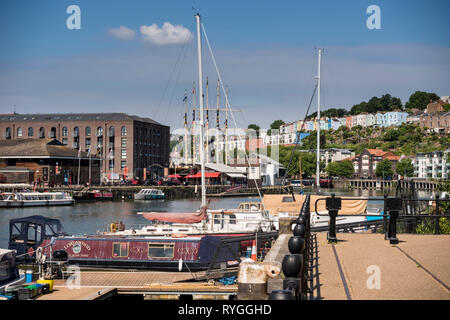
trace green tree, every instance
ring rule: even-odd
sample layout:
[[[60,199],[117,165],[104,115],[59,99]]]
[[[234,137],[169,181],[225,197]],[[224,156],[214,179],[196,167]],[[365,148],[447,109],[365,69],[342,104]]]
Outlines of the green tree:
[[[267,135],[271,135],[272,134],[271,131],[274,130],[279,130],[281,126],[285,124],[286,123],[282,120],[276,120],[270,125],[270,129],[267,131]]]
[[[430,100],[433,101],[439,100],[439,96],[434,93],[423,92],[421,91],[417,91],[411,95],[408,101],[405,105],[406,110],[407,109],[415,109],[424,110],[426,107],[430,102]]]
[[[396,170],[397,174],[402,176],[411,177],[414,175],[414,167],[412,163],[411,159],[403,159],[397,163]]]
[[[352,176],[354,172],[354,168],[352,162],[348,160],[343,160],[345,161],[337,162],[330,162],[327,167],[326,170],[329,176],[342,177],[348,177]]]
[[[258,125],[254,124],[250,124],[249,126],[248,124],[248,129],[252,129],[256,131],[256,134],[258,138],[259,136],[260,127]]]
[[[393,175],[392,164],[388,159],[384,159],[377,164],[375,172],[376,176],[379,177],[385,178],[394,176]]]

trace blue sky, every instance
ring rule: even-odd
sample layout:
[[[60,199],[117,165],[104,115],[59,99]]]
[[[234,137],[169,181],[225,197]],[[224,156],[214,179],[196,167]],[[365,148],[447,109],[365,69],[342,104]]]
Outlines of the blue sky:
[[[325,48],[323,59],[323,108],[349,108],[354,104],[387,93],[401,98],[404,103],[415,90],[431,91],[441,95],[449,95],[448,75],[450,70],[450,1],[416,1],[412,0],[368,1],[356,0],[334,1],[176,1],[130,0],[126,1],[80,0],[1,0],[0,8],[0,113],[12,112],[14,104],[18,113],[45,112],[126,112],[149,117],[176,128],[182,125],[182,98],[184,90],[192,91],[192,84],[196,79],[195,41],[156,44],[153,32],[148,39],[141,28],[155,24],[158,30],[166,22],[195,33],[192,6],[200,11],[224,81],[229,89],[232,106],[243,111],[235,115],[240,127],[255,122],[265,128],[275,119],[290,121],[302,118],[312,93],[317,66],[317,47]],[[214,104],[216,75],[204,41],[204,75],[210,78],[210,102]],[[373,4],[381,8],[381,30],[370,30],[366,27],[367,7]],[[81,30],[68,30],[66,8],[74,3],[81,8]],[[122,26],[125,32],[121,38],[115,31]]]

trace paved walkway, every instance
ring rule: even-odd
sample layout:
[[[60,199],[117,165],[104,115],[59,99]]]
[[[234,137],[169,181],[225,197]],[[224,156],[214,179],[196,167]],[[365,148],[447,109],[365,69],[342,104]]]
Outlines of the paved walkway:
[[[329,300],[371,300],[377,299],[390,300],[450,300],[450,235],[421,235],[399,234],[400,244],[391,246],[388,241],[384,240],[384,236],[379,234],[358,234],[338,233],[339,242],[333,245],[328,243],[326,239],[326,233],[317,233],[321,298]]]

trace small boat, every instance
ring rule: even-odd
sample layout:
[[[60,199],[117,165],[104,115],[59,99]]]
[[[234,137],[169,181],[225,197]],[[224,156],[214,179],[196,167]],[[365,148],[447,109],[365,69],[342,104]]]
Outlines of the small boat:
[[[0,248],[0,295],[6,294],[8,287],[15,286],[25,282],[25,278],[19,276],[19,273],[16,260],[16,251],[7,249]]]
[[[321,188],[333,188],[333,183],[331,178],[329,179],[320,179],[319,182]]]
[[[166,197],[162,190],[156,189],[141,189],[138,193],[134,194],[134,199],[137,200],[159,200],[166,199]]]
[[[98,190],[91,190],[89,191],[81,191],[73,195],[74,200],[79,201],[104,201],[113,200],[113,195],[111,191],[102,192]]]
[[[89,235],[70,235],[66,234],[59,220],[47,218],[42,216],[30,216],[30,217],[10,219],[10,227],[9,250],[15,250],[21,257],[21,262],[34,262],[37,249],[42,250],[42,254],[51,260],[52,255],[62,251],[66,252],[68,263],[82,266],[172,270],[187,267],[191,270],[201,270],[218,267],[234,265],[243,251],[241,239],[236,237],[236,241],[230,241],[230,236],[201,235],[191,236],[179,234],[166,237],[162,236],[146,236],[135,237],[125,236]],[[226,246],[222,246],[222,240],[228,239]]]
[[[1,195],[0,200],[0,207],[24,207],[43,206],[74,205],[74,199],[68,193],[64,192],[18,192],[16,193],[5,193]]]

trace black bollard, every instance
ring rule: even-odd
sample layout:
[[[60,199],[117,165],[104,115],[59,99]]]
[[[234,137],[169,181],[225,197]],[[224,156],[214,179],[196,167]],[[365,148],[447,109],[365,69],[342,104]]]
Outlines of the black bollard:
[[[288,248],[290,253],[293,254],[303,254],[303,253],[305,249],[305,242],[306,242],[304,238],[300,236],[293,236],[289,239],[288,244]]]
[[[330,219],[329,226],[329,230],[327,236],[327,238],[328,242],[332,242],[336,243],[337,242],[336,233],[336,218],[338,214],[338,212],[341,208],[341,203],[342,201],[340,197],[335,197],[335,196],[334,192],[330,197],[326,198],[326,209],[328,210]]]
[[[299,236],[304,238],[306,233],[306,227],[302,224],[296,224],[293,230],[294,236]]]
[[[295,300],[295,298],[292,291],[290,290],[274,290],[270,293],[269,298],[269,300]]]
[[[386,202],[387,210],[389,214],[388,236],[388,238],[390,242],[390,244],[398,244],[399,242],[397,235],[396,224],[399,213],[402,209],[402,199],[400,198],[388,198]]]
[[[302,294],[302,281],[301,276],[303,269],[303,255],[299,254],[292,254],[286,255],[283,259],[282,264],[282,268],[285,279],[283,279],[283,290],[292,290],[294,297],[298,300],[300,295]]]

